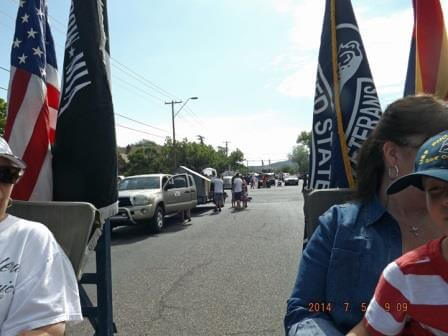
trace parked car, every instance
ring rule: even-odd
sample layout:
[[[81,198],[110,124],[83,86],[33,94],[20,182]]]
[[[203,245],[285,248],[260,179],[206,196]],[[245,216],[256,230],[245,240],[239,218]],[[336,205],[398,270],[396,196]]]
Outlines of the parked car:
[[[211,179],[204,176],[195,171],[188,168],[184,166],[179,166],[176,171],[176,173],[186,173],[192,176],[194,180],[196,186],[197,196],[197,205],[204,204],[208,203],[213,201],[213,194],[211,191],[212,182]],[[206,169],[212,169],[211,167]]]
[[[286,177],[285,180],[285,186],[290,185],[299,185],[299,180],[297,176],[291,176],[293,175]]]
[[[179,174],[175,175],[163,174],[149,174],[145,175],[130,176],[123,179],[118,186],[119,196],[119,213],[111,218],[111,223],[112,227],[124,225],[129,225],[146,224],[152,232],[161,232],[164,227],[166,215],[177,213],[196,207],[197,201],[197,194],[195,182],[191,175],[187,174]]]
[[[223,183],[224,189],[232,189],[232,176],[223,176]]]

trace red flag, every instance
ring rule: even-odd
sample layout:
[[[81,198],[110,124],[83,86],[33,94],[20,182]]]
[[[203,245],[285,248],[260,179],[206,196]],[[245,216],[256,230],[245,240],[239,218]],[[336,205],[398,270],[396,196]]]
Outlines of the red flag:
[[[5,137],[14,153],[23,159],[27,165],[26,172],[14,189],[12,195],[13,199],[30,200],[52,200],[52,178],[50,145],[54,140],[55,129],[59,99],[59,89],[56,60],[53,40],[47,19],[47,5],[46,0],[29,0],[20,2],[17,16],[14,40],[11,53],[11,71],[8,96],[8,113],[5,131]]]
[[[435,95],[442,99],[448,99],[448,43],[441,6],[439,0],[414,0],[414,29],[405,88],[405,94],[427,93]]]

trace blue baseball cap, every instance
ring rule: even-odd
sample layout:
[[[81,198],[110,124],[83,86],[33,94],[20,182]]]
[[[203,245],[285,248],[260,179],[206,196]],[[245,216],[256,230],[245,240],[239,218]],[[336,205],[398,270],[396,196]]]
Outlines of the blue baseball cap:
[[[402,177],[393,182],[387,189],[387,194],[394,194],[402,190],[411,185],[423,190],[422,179],[425,176],[435,178],[443,181],[448,182],[448,131],[444,131],[426,140],[419,149],[414,164],[414,173],[409,174]]]

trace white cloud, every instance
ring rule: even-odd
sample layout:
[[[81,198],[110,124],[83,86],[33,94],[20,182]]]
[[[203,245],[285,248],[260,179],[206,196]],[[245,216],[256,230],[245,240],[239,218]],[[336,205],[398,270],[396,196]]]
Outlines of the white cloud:
[[[374,79],[380,96],[394,94],[398,96],[402,94],[406,72],[413,21],[412,7],[407,9],[377,16],[372,15],[372,8],[368,8],[365,4],[359,5],[354,4],[353,6]],[[290,13],[294,20],[294,24],[290,31],[290,49],[275,59],[272,64],[282,70],[291,70],[277,86],[278,91],[288,96],[297,97],[313,97],[318,55],[325,5],[325,1],[305,0],[296,3],[289,0],[273,0],[273,5],[276,10],[285,13]]]

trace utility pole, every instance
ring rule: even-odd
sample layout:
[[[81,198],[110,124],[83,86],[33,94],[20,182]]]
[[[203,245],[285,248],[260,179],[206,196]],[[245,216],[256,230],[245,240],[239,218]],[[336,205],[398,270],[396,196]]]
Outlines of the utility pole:
[[[177,166],[176,149],[175,128],[175,123],[174,118],[175,120],[174,106],[175,104],[179,104],[183,102],[181,101],[176,101],[172,100],[171,102],[165,102],[165,104],[170,104],[172,108],[172,119],[173,137],[173,161],[174,169],[175,171]]]
[[[229,145],[230,141],[224,141],[224,142],[226,146],[225,145],[226,151],[226,158],[228,155],[228,143]]]
[[[226,146],[225,149],[226,147],[226,159],[228,156],[228,143],[229,145],[230,141],[224,141],[224,142]],[[230,171],[230,163],[229,161],[228,167],[228,171]]]
[[[175,118],[183,108],[188,102],[190,99],[195,100],[199,98],[197,97],[189,97],[178,110],[175,114],[174,109],[174,105],[182,103],[182,101],[176,101],[172,100],[171,102],[165,102],[166,105],[171,105],[172,109],[172,117],[173,137],[173,157],[174,171],[176,170],[177,166],[176,149],[175,130]]]

